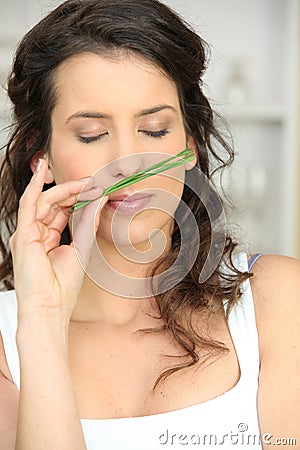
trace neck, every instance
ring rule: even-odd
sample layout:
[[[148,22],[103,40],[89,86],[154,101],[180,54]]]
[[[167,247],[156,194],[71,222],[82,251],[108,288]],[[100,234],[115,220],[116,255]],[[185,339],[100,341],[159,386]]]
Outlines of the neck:
[[[150,279],[151,268],[157,264],[157,258],[148,263],[146,259],[147,245],[141,245],[131,248],[123,247],[116,249],[113,243],[103,240],[97,239],[97,245],[93,246],[90,262],[88,266],[76,307],[72,315],[72,321],[79,322],[96,322],[103,325],[121,328],[135,326],[144,326],[157,325],[157,320],[150,316],[158,317],[155,300],[150,287]],[[161,256],[166,255],[171,247],[171,237],[169,239]],[[152,249],[156,247],[151,239]],[[158,233],[158,239],[162,233]]]

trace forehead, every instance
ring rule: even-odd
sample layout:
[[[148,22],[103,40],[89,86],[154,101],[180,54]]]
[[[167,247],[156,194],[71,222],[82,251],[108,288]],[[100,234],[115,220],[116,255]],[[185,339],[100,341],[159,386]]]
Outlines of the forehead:
[[[56,105],[72,103],[74,107],[89,107],[101,103],[102,108],[115,106],[119,107],[123,104],[139,107],[146,104],[161,103],[167,101],[178,107],[179,102],[176,84],[157,66],[139,56],[129,54],[125,54],[114,57],[106,57],[93,53],[84,53],[68,59],[61,64],[57,70],[54,79],[56,98]]]

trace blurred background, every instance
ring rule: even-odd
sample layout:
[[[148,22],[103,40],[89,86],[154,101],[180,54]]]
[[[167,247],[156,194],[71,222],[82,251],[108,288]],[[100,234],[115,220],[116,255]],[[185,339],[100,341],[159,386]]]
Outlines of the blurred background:
[[[236,208],[229,213],[228,221],[235,235],[244,242],[250,251],[277,253],[300,258],[300,201],[300,135],[298,126],[300,115],[299,101],[300,61],[300,0],[164,0],[164,2],[178,11],[209,44],[211,50],[210,63],[205,78],[205,89],[214,109],[225,118],[233,135],[236,158],[231,168],[226,170],[223,179],[224,187]],[[25,32],[52,8],[62,2],[58,0],[0,0],[0,83],[4,86],[16,45]],[[0,99],[0,147],[5,144],[8,134],[6,127],[10,122],[10,106],[5,93],[5,89],[1,88]]]

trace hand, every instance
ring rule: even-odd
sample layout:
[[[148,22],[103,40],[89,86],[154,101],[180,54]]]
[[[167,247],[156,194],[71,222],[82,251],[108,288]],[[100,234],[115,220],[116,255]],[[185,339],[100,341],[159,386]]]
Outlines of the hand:
[[[78,200],[78,194],[82,192],[79,200],[96,199],[101,195],[104,189],[93,187],[95,182],[94,178],[66,182],[58,185],[46,191],[42,192],[48,165],[45,160],[41,160],[40,169],[36,171],[21,198],[19,204],[17,228],[9,241],[13,259],[15,287],[18,303],[19,317],[52,314],[61,318],[69,320],[76,303],[83,281],[84,271],[78,260],[76,252],[80,251],[80,260],[84,262],[86,267],[90,256],[90,252],[93,244],[95,232],[99,225],[101,211],[108,199],[107,196],[94,201],[81,210],[81,215],[76,228],[73,232],[73,240],[70,245],[60,245],[61,234],[67,224],[70,217],[68,211],[72,204]],[[74,242],[81,242],[81,248],[75,248]]]

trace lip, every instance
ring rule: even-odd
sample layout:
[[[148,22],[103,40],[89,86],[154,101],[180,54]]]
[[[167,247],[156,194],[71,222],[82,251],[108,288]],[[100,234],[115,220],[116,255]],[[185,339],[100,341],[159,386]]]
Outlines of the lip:
[[[146,193],[142,193],[136,192],[138,193],[129,193],[121,195],[111,196],[109,197],[109,201],[119,201],[134,202],[134,201],[149,197],[152,195]]]
[[[107,205],[118,212],[126,214],[132,214],[136,213],[145,207],[151,201],[152,195],[139,193],[137,193],[132,195],[128,194],[120,195],[118,197],[110,198]]]

